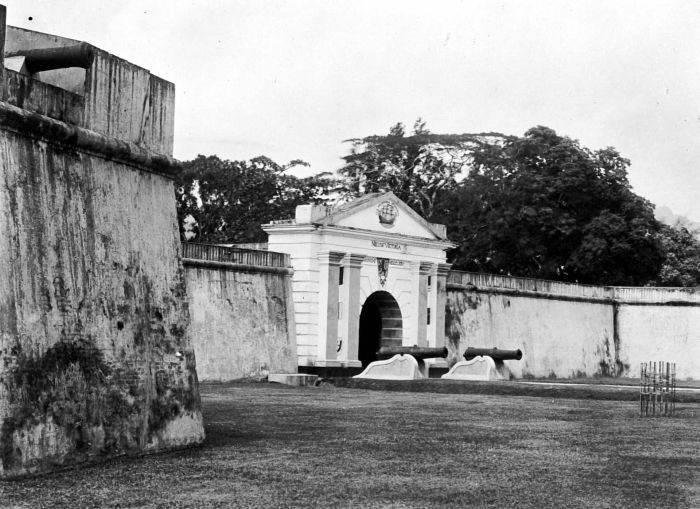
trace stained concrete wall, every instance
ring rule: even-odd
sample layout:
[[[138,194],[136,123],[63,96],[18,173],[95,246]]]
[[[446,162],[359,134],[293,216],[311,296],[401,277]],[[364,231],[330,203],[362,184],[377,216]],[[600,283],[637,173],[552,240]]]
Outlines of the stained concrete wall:
[[[172,154],[173,146],[174,106],[175,88],[173,84],[153,75],[148,71],[101,50],[95,49],[95,57],[85,79],[85,105],[83,122],[93,130],[128,141],[162,154]],[[112,104],[109,109],[104,108],[103,104]]]
[[[148,452],[198,443],[204,438],[194,354],[189,337],[184,271],[180,259],[173,184],[168,175],[174,170],[169,151],[153,152],[148,147],[64,122],[70,119],[65,109],[49,107],[53,104],[65,104],[66,95],[52,95],[52,87],[27,77],[3,84],[3,97],[16,98],[7,90],[28,82],[36,92],[19,106],[0,101],[0,476],[13,476],[110,456]],[[67,109],[83,107],[80,100]]]
[[[185,270],[191,318],[191,330],[200,380],[225,381],[243,378],[262,378],[271,373],[297,373],[297,364],[291,279],[291,268],[225,262],[213,263],[206,260],[185,258]]]
[[[657,361],[672,361],[677,363],[677,378],[700,380],[700,289],[624,288],[614,288],[617,307],[617,326],[620,339],[620,359],[627,365],[633,366],[632,373],[638,373],[640,362]]]
[[[678,379],[700,379],[700,292],[692,290],[602,287],[568,284],[524,278],[515,278],[453,271],[449,278],[446,317],[446,333],[451,362],[458,360],[467,346],[509,349],[519,348],[524,352],[522,361],[506,361],[515,377],[635,376],[639,375],[639,363],[643,361],[662,361],[677,362]]]
[[[83,97],[60,88],[34,79],[28,76],[9,70],[5,70],[6,80],[6,93],[4,101],[15,106],[47,116],[74,125],[82,125],[82,118],[84,103]]]

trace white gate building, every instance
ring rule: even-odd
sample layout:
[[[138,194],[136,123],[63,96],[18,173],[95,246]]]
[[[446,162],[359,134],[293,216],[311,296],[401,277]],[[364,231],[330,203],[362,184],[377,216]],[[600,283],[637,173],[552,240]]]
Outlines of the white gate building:
[[[313,205],[298,206],[294,220],[275,221],[262,227],[269,235],[269,250],[289,253],[294,270],[293,289],[297,350],[299,366],[334,367],[360,367],[376,359],[376,351],[382,346],[444,346],[446,280],[450,265],[446,263],[446,250],[455,246],[447,239],[444,225],[429,223],[390,192],[365,195],[360,199],[335,208]]]

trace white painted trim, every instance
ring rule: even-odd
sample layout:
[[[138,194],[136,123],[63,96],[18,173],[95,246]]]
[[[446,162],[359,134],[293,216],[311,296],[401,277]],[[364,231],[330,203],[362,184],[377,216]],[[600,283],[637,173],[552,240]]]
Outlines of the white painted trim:
[[[400,242],[415,246],[437,248],[444,250],[456,247],[458,245],[452,242],[444,240],[423,238],[388,232],[380,232],[373,230],[356,229],[352,227],[331,225],[263,225],[262,229],[267,233],[299,234],[313,232],[321,235],[327,232],[338,234],[343,237]]]

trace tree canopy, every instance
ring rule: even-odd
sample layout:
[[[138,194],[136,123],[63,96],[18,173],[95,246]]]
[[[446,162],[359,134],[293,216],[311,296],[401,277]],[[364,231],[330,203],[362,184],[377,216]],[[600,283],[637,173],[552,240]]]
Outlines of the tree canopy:
[[[522,137],[491,133],[440,135],[430,133],[423,120],[417,119],[412,136],[406,136],[404,125],[393,125],[388,135],[347,140],[353,145],[339,172],[351,194],[391,190],[426,218],[446,224],[450,238],[460,245],[450,254],[455,267],[460,269],[600,284],[645,284],[657,275],[664,258],[659,223],[655,220],[651,203],[633,193],[626,175],[630,163],[611,147],[594,151],[581,146],[577,141],[540,126],[530,129]]]
[[[498,133],[456,134],[431,134],[422,118],[417,120],[410,136],[401,122],[391,127],[387,135],[350,139],[351,148],[335,180],[328,173],[300,179],[286,172],[305,162],[295,161],[283,166],[263,156],[247,161],[229,161],[205,155],[185,163],[176,183],[177,204],[183,238],[194,235],[196,242],[236,243],[265,241],[265,236],[259,224],[292,216],[297,205],[305,203],[330,203],[330,198],[350,199],[371,192],[392,191],[426,219],[446,224],[449,238],[459,245],[448,256],[457,269],[606,285],[640,285],[649,284],[690,286],[700,284],[700,243],[686,228],[664,226],[655,219],[653,205],[632,191],[627,174],[630,163],[613,148],[590,150],[575,140],[542,126],[531,128],[522,136],[508,136]]]
[[[181,235],[184,241],[190,237],[198,242],[219,243],[263,242],[267,238],[260,225],[273,220],[292,217],[296,206],[300,204],[321,201],[335,183],[325,175],[318,175],[313,177],[299,178],[286,174],[287,170],[299,165],[306,165],[301,161],[293,161],[286,165],[280,165],[266,157],[259,157],[246,161],[236,161],[222,160],[216,156],[199,155],[196,159],[183,163],[182,170],[176,180],[176,199]]]
[[[469,175],[448,199],[443,213],[452,228],[452,239],[460,244],[453,255],[455,265],[463,269],[599,284],[635,285],[647,282],[657,274],[664,258],[658,234],[660,226],[654,217],[651,203],[633,193],[627,178],[628,161],[612,148],[591,151],[570,138],[558,135],[551,129],[539,126],[528,130],[523,137],[509,137],[493,142],[484,142],[472,148]]]
[[[454,188],[469,161],[469,154],[464,148],[481,142],[484,137],[503,135],[493,133],[477,134],[445,135],[432,134],[427,128],[426,122],[419,118],[415,123],[412,136],[405,136],[405,126],[401,123],[394,124],[385,136],[371,136],[346,140],[351,145],[349,154],[343,157],[346,164],[337,171],[343,183],[346,200],[368,193],[391,191],[424,217],[429,219],[434,215],[445,192]]]
[[[661,225],[661,242],[664,252],[664,259],[661,269],[652,284],[660,286],[700,286],[700,241],[690,230],[682,226],[673,226]]]

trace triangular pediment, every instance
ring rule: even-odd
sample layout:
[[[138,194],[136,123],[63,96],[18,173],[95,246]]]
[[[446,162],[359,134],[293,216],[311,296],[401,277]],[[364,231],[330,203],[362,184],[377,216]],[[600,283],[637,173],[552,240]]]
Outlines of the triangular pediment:
[[[405,203],[392,193],[393,192],[369,194],[353,201],[331,209],[318,223],[327,226],[335,226],[389,233],[429,239],[445,240],[444,226],[429,223]]]

